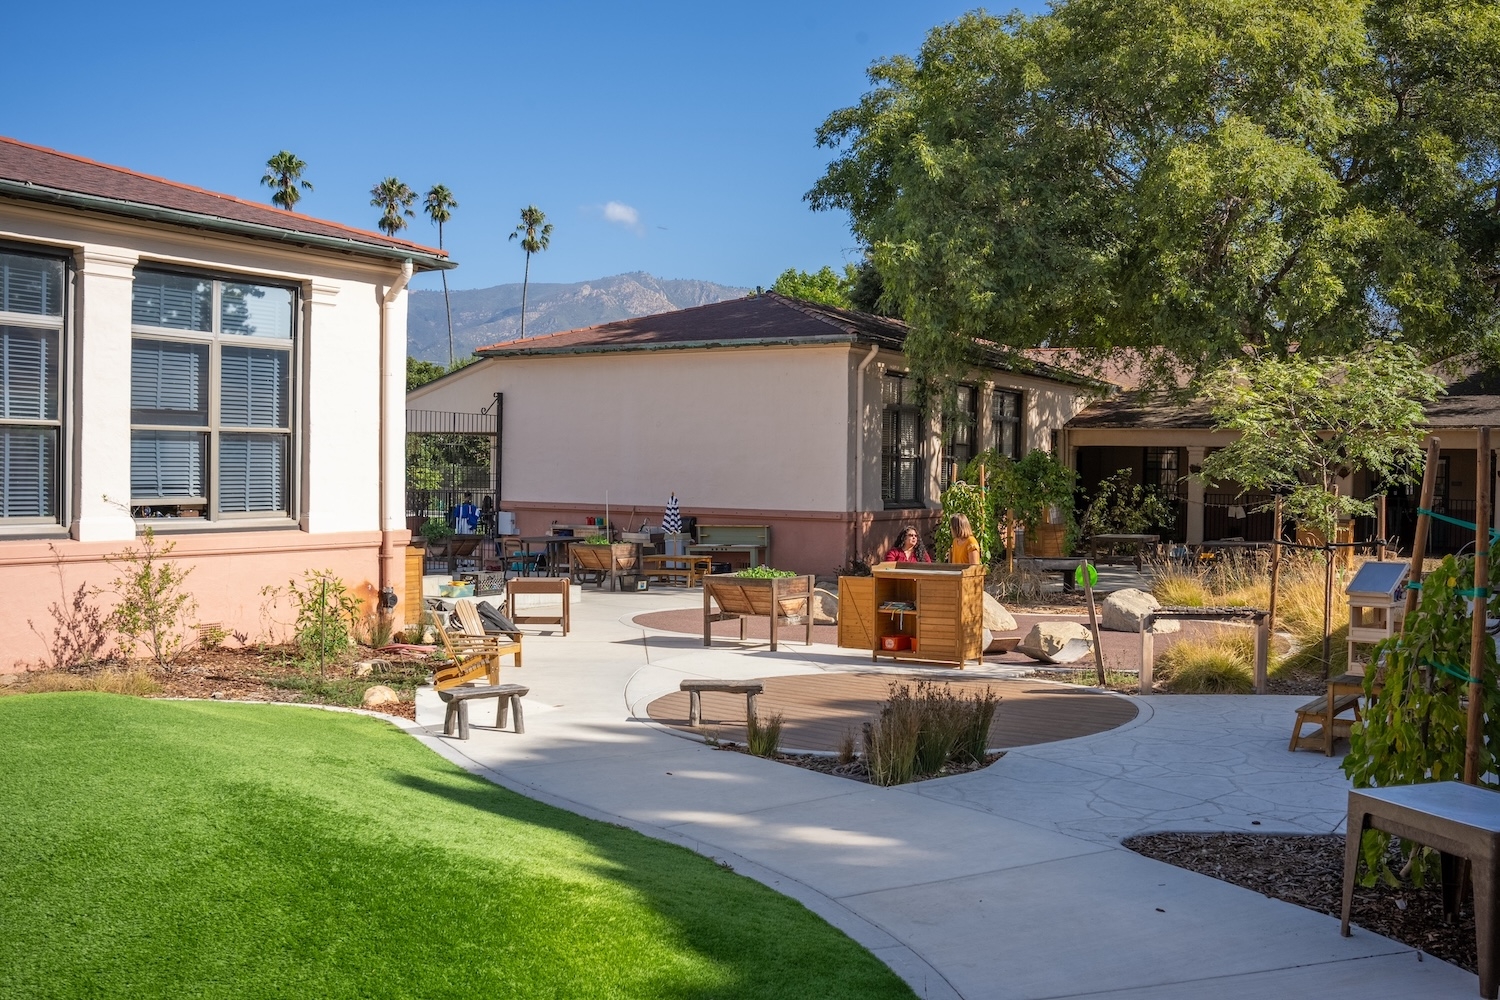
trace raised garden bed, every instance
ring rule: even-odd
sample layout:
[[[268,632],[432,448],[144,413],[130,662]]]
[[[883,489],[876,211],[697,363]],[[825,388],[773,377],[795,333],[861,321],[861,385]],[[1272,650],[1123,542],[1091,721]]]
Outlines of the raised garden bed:
[[[808,602],[815,585],[815,578],[811,575],[771,576],[744,576],[736,574],[712,574],[703,578],[704,602],[703,634],[705,647],[712,644],[712,624],[717,621],[738,620],[740,624],[740,640],[745,640],[745,622],[748,617],[764,617],[770,620],[770,649],[776,652],[780,627],[786,625],[805,625],[805,644],[812,645],[813,615],[809,614]]]

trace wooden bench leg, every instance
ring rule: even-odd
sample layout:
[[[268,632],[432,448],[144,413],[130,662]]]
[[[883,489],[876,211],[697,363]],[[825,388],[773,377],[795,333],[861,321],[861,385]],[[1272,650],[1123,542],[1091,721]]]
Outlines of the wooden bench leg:
[[[458,716],[459,703],[448,701],[445,707],[445,715],[443,729],[444,736],[453,736]]]
[[[1369,826],[1369,814],[1351,812],[1347,819],[1346,828],[1346,844],[1342,891],[1341,928],[1340,932],[1342,936],[1349,937],[1353,894],[1355,885],[1363,834]]]
[[[459,740],[465,740],[469,739],[469,729],[468,706],[467,701],[456,701],[450,704],[457,707],[458,735]]]
[[[689,726],[696,727],[701,724],[701,692],[694,690],[689,692],[690,701],[689,710]]]
[[[757,703],[758,695],[752,691],[747,694],[747,720],[758,719],[757,708]]]
[[[1474,895],[1480,995],[1491,1000],[1495,1000],[1500,993],[1500,978],[1497,974],[1497,961],[1500,957],[1500,923],[1497,919],[1497,909],[1495,873],[1489,858],[1471,859]]]
[[[497,709],[496,722],[495,726],[497,730],[502,730],[506,727],[508,704],[513,700],[513,696],[502,695],[497,698]]]
[[[514,732],[517,734],[524,734],[525,730],[522,706],[520,696],[516,695],[512,695],[509,699],[511,703],[512,712],[514,719]]]

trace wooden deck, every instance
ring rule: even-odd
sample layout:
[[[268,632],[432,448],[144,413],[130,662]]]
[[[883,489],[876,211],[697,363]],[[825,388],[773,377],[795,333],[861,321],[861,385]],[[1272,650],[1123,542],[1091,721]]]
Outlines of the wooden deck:
[[[992,748],[1011,748],[1080,737],[1115,728],[1134,719],[1138,711],[1130,700],[1086,689],[1026,680],[1003,680],[957,675],[941,679],[958,691],[989,686],[1000,696],[989,743]],[[835,751],[846,730],[855,732],[857,739],[864,722],[875,718],[893,680],[915,682],[931,675],[901,675],[860,672],[786,676],[761,679],[766,687],[758,702],[762,720],[779,711],[785,720],[781,745],[789,749]],[[704,724],[695,730],[688,726],[688,694],[677,691],[654,701],[647,707],[650,719],[690,733],[711,734],[722,740],[745,741],[745,696],[706,692],[702,696]]]

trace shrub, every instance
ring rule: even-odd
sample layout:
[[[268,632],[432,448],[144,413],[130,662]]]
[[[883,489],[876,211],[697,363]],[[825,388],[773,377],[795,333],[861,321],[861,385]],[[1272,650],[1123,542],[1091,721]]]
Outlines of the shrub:
[[[874,722],[867,722],[864,727],[864,744],[866,763],[871,782],[877,785],[888,786],[909,782],[914,775],[917,745],[921,727],[921,721],[907,689],[905,698],[898,698],[893,686],[891,699]]]
[[[784,723],[784,716],[778,712],[771,715],[765,724],[761,724],[758,715],[752,714],[747,719],[747,747],[750,753],[765,757],[774,757],[777,752]]]
[[[955,695],[949,686],[920,680],[915,690],[905,683],[893,682],[877,719],[864,725],[865,763],[873,784],[892,785],[940,772],[949,762],[981,761],[986,751],[993,714],[998,698],[991,689]]]
[[[1123,469],[1100,482],[1080,522],[1080,529],[1084,535],[1115,533],[1138,534],[1153,526],[1169,526],[1175,521],[1175,512],[1169,505],[1159,490],[1132,483],[1133,470]]]
[[[1247,694],[1253,691],[1253,636],[1223,632],[1208,639],[1182,639],[1168,647],[1156,661],[1156,671],[1171,692],[1182,694]]]
[[[966,717],[955,748],[956,757],[975,763],[982,762],[988,750],[988,742],[994,714],[1000,698],[987,686],[982,693],[974,693],[965,701]]]
[[[66,603],[54,602],[47,608],[54,622],[52,638],[48,643],[48,664],[52,669],[61,671],[92,664],[108,642],[108,634],[111,618],[93,599],[99,592],[81,584]],[[47,639],[29,618],[28,627],[40,638]]]
[[[846,729],[840,740],[837,752],[837,759],[840,764],[848,764],[856,759],[856,739],[853,729]]]
[[[455,536],[455,530],[445,519],[433,517],[426,520],[423,525],[420,532],[423,538],[429,541],[441,541]]]
[[[364,616],[355,626],[355,637],[360,644],[373,649],[379,649],[391,644],[394,626],[392,616],[377,612]]]
[[[349,593],[342,580],[330,570],[309,570],[304,573],[302,586],[292,579],[288,584],[288,593],[297,607],[295,632],[298,648],[308,659],[317,659],[321,674],[325,669],[328,658],[336,659],[349,651],[353,631],[362,603],[358,597]]]
[[[915,694],[921,722],[916,751],[916,772],[923,775],[939,773],[954,752],[969,722],[964,700],[953,694],[950,687],[945,685],[941,688],[926,680],[918,682]]]
[[[0,692],[33,693],[88,691],[135,696],[155,695],[162,691],[161,684],[149,674],[141,670],[111,671],[88,674],[46,673],[34,676],[14,688],[0,688]]]
[[[1015,570],[1009,571],[1002,568],[996,569],[992,575],[989,591],[1000,602],[1033,602],[1039,600],[1044,592],[1044,581],[1041,574],[1030,568],[1022,568],[1019,564]]]
[[[191,571],[166,558],[175,548],[174,542],[156,543],[153,527],[144,528],[140,548],[129,547],[106,559],[110,564],[125,571],[111,583],[120,600],[109,617],[109,623],[118,634],[121,650],[128,657],[138,644],[146,645],[156,666],[169,671],[186,639],[185,619],[196,611],[196,600],[183,587]]]
[[[792,571],[780,570],[761,565],[738,571],[734,575],[738,577],[768,579],[793,577],[799,575]]]
[[[993,502],[993,491],[984,490],[963,480],[952,484],[940,497],[943,515],[934,536],[934,561],[947,561],[952,545],[952,535],[948,519],[955,514],[965,515],[980,546],[981,562],[987,564],[999,551]]]

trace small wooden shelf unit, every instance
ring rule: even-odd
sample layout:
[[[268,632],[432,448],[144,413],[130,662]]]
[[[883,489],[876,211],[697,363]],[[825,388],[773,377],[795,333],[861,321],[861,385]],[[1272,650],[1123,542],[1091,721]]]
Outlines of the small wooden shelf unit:
[[[874,567],[872,577],[840,577],[839,646],[872,650],[872,660],[884,656],[900,661],[922,661],[956,663],[960,669],[971,659],[982,663],[983,568],[969,564],[883,563]],[[900,602],[912,606],[912,611],[881,610],[882,606]],[[902,649],[884,649],[888,636]]]

